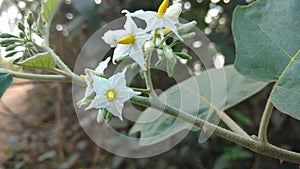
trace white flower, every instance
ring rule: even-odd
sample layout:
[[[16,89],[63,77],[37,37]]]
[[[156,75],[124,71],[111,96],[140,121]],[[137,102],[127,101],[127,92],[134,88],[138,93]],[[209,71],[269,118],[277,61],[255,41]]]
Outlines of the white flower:
[[[145,33],[142,29],[138,28],[130,16],[127,16],[127,19],[124,26],[124,29],[111,31],[111,30],[107,31],[102,38],[104,41],[112,47],[116,47],[113,56],[113,64],[118,59],[125,56],[129,55],[132,59],[136,61],[143,70],[146,70],[144,56],[142,48],[145,42],[151,38],[151,36]]]
[[[93,80],[94,82],[93,76],[96,75],[102,75],[104,74],[104,70],[107,68],[108,62],[109,62],[111,58],[109,57],[104,61],[99,63],[99,64],[95,70],[85,69],[85,71],[86,75],[84,76],[83,77],[87,84],[87,86],[83,100],[84,99],[88,97],[94,92],[93,87]]]
[[[173,32],[174,32],[177,37],[181,40],[183,40],[179,34],[177,30],[177,29],[176,25],[179,24],[178,18],[182,11],[182,6],[180,3],[176,3],[172,5],[167,8],[169,2],[168,0],[164,0],[162,4],[160,6],[158,10],[158,12],[151,11],[147,11],[139,10],[133,13],[129,13],[127,10],[123,10],[122,13],[126,13],[131,16],[139,18],[145,21],[147,24],[145,31],[151,31],[155,30],[159,28],[165,28],[169,29]]]
[[[122,121],[122,112],[124,105],[124,103],[130,99],[132,97],[141,94],[138,92],[134,92],[130,87],[129,89],[126,85],[125,75],[125,71],[121,72],[114,75],[108,79],[101,77],[97,76],[93,76],[94,81],[93,85],[93,89],[96,93],[96,95],[89,106],[85,109],[97,108],[95,109],[104,108],[115,116],[119,117]]]

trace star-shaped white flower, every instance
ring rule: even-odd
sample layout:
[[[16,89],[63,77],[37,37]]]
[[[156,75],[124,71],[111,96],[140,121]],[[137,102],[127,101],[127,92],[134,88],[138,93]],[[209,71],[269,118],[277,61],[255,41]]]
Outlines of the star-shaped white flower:
[[[109,57],[104,61],[99,63],[99,64],[95,70],[87,69],[85,69],[85,74],[87,74],[81,77],[85,80],[85,81],[87,85],[87,87],[86,87],[83,99],[82,99],[77,103],[79,106],[80,107],[83,105],[87,104],[92,99],[89,97],[93,97],[92,95],[94,92],[93,84],[94,82],[93,76],[96,75],[100,76],[104,74],[104,71],[107,67],[109,60],[110,62],[110,57]]]
[[[96,68],[95,70],[87,69],[85,69],[85,71],[86,75],[84,76],[83,77],[87,84],[87,86],[83,100],[84,99],[88,97],[94,92],[93,87],[93,80],[94,82],[93,76],[96,75],[102,75],[104,74],[104,70],[106,69],[111,58],[109,57],[104,61],[99,63],[99,64]]]
[[[112,47],[116,47],[113,56],[113,64],[118,59],[125,56],[129,55],[132,59],[136,61],[143,70],[146,70],[144,56],[142,48],[145,42],[151,38],[151,36],[145,33],[145,31],[137,27],[135,23],[130,16],[127,16],[127,19],[124,26],[124,29],[111,31],[111,30],[107,31],[102,38],[104,41]]]
[[[124,103],[130,99],[132,97],[140,94],[139,92],[135,92],[130,88],[126,86],[125,73],[125,71],[121,72],[114,75],[108,79],[101,77],[97,76],[93,76],[94,81],[93,85],[93,89],[96,93],[95,97],[91,103],[87,108],[87,109],[96,108],[94,109],[105,108],[115,116],[118,117],[122,120],[122,112],[124,105]]]
[[[183,40],[179,34],[177,28],[176,24],[177,26],[179,23],[178,18],[182,11],[182,6],[180,3],[176,3],[168,7],[169,1],[170,0],[164,0],[162,4],[160,6],[158,10],[158,12],[151,11],[147,11],[139,10],[133,13],[129,13],[127,10],[123,10],[122,13],[126,13],[131,16],[139,18],[143,20],[147,23],[147,26],[145,30],[146,32],[164,28],[170,29],[180,40]]]

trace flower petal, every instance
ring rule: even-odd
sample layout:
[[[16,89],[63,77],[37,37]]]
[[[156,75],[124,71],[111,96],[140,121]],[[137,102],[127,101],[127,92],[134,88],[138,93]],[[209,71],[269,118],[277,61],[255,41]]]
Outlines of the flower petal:
[[[95,70],[95,72],[100,74],[104,74],[104,70],[106,69],[111,58],[112,57],[108,57],[105,61],[100,62],[99,64]]]
[[[106,43],[110,45],[111,47],[115,47],[117,45],[117,41],[122,38],[126,36],[127,36],[128,32],[127,34],[127,31],[122,29],[123,30],[113,30],[115,31],[110,30],[105,33],[102,38],[105,42]]]
[[[118,73],[108,79],[109,82],[111,86],[111,88],[117,91],[118,91],[118,88],[122,87],[126,87],[126,85],[125,72],[120,72],[122,73]]]
[[[131,17],[130,15],[126,15],[127,17],[127,19],[125,23],[124,27],[127,32],[131,34],[134,34],[137,30],[138,29],[135,23]]]
[[[177,28],[173,20],[169,19],[170,18],[165,18],[164,20],[164,24],[166,28],[170,29],[181,41],[183,41],[182,37],[179,35]]]
[[[129,54],[132,59],[138,63],[140,67],[144,70],[146,70],[145,63],[144,54],[141,46],[134,44],[130,50]]]
[[[111,86],[108,80],[108,79],[103,78],[98,76],[93,76],[94,81],[93,88],[97,95],[105,95],[106,98],[106,91],[112,88],[111,87]]]
[[[109,107],[106,109],[113,114],[113,115],[117,117],[121,120],[123,120],[122,116],[122,112],[124,105],[123,103],[119,103],[118,101],[115,101],[111,102]]]
[[[129,55],[129,51],[131,47],[131,45],[128,45],[118,44],[114,51],[113,58],[113,63],[116,64],[115,60],[116,62],[116,60],[125,56]]]
[[[180,3],[176,3],[172,5],[167,8],[165,15],[165,17],[167,17],[171,19],[175,22],[178,23],[178,19],[180,14],[181,14],[182,10],[182,4]]]

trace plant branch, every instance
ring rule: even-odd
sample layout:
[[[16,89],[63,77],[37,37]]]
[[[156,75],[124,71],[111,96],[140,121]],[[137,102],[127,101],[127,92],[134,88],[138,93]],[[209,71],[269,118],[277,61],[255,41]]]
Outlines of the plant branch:
[[[200,128],[205,124],[207,128],[215,129],[214,134],[220,137],[237,144],[249,149],[257,153],[265,155],[270,157],[279,159],[285,161],[293,162],[299,164],[300,164],[300,154],[277,147],[268,143],[263,143],[253,139],[243,137],[233,132],[205,121],[199,118],[185,112],[180,111],[173,107],[160,102],[156,99],[151,98],[147,98],[139,96],[135,96],[131,98],[131,102],[145,107],[151,107],[155,109],[159,110],[174,117],[178,118],[183,121],[187,122]]]
[[[200,99],[205,103],[209,105],[213,108],[220,119],[234,132],[246,138],[251,138],[237,123],[228,116],[225,112],[221,110],[204,97],[202,96],[200,96]]]
[[[41,81],[54,82],[52,81],[61,82],[72,82],[72,77],[68,77],[61,75],[55,75],[37,74],[28,73],[18,72],[14,71],[5,69],[0,69],[0,71],[3,71],[12,74],[14,77],[19,78],[33,80]],[[73,80],[73,83],[78,84],[76,85],[84,86],[85,84],[83,80],[81,81],[77,80]]]
[[[263,113],[259,128],[259,132],[258,137],[259,141],[263,142],[261,143],[266,143],[268,142],[267,137],[267,132],[269,123],[273,109],[274,106],[273,105],[271,101],[271,100],[270,96],[267,101],[265,109]]]

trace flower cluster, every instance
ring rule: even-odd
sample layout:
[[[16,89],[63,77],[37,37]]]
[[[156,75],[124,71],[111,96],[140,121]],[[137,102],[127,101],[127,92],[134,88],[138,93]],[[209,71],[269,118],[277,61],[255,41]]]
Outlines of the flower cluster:
[[[118,30],[110,30],[105,33],[102,38],[106,43],[115,48],[112,58],[112,62],[115,64],[124,58],[132,58],[140,67],[142,71],[146,71],[151,68],[148,62],[154,50],[157,51],[159,59],[157,65],[161,63],[165,60],[167,64],[167,71],[169,76],[172,77],[174,67],[177,62],[177,57],[180,57],[184,59],[191,59],[191,57],[186,54],[173,51],[172,47],[179,42],[192,38],[196,33],[186,33],[196,25],[195,21],[184,24],[179,23],[179,16],[182,11],[182,6],[180,3],[176,3],[169,6],[169,0],[163,0],[162,4],[159,7],[157,12],[153,11],[145,11],[141,10],[131,13],[127,10],[122,11],[126,16],[126,21],[124,25],[124,29]],[[104,77],[103,72],[107,65],[110,59],[108,59],[98,65],[95,71],[88,69],[84,72],[87,74],[83,77],[87,84],[87,86],[84,98],[77,104],[80,106],[85,106],[89,109],[94,108],[99,110],[97,121],[101,121],[104,119],[110,119],[112,115],[119,117],[122,121],[122,114],[123,104],[132,97],[141,93],[135,92],[130,88],[126,86],[125,71],[114,75],[108,79]],[[145,21],[147,25],[145,29],[138,28],[132,17],[135,17]],[[173,36],[173,42],[169,45],[165,42]]]

